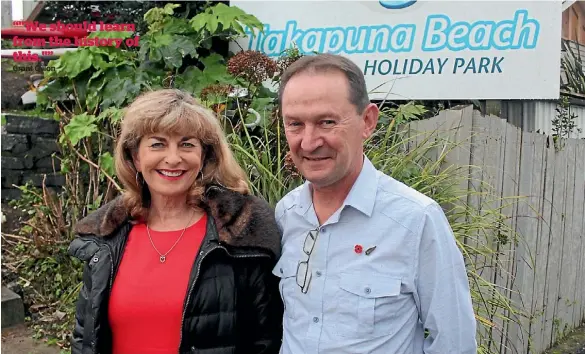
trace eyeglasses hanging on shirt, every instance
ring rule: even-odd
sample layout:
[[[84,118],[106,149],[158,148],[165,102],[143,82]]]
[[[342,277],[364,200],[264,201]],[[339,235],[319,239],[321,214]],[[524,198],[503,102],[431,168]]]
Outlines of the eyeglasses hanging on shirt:
[[[303,251],[308,257],[306,261],[300,261],[297,266],[296,281],[301,288],[302,293],[306,294],[308,290],[312,278],[312,274],[309,270],[309,263],[311,255],[315,247],[316,241],[319,234],[319,229],[315,229],[308,232],[303,245]],[[302,282],[299,281],[302,280]]]

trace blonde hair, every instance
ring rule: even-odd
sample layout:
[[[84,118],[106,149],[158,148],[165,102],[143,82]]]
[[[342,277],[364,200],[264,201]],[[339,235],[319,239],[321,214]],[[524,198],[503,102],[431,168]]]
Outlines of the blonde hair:
[[[197,102],[191,95],[176,89],[164,89],[145,93],[139,96],[125,111],[115,152],[115,167],[117,175],[124,187],[123,197],[124,203],[133,219],[146,219],[150,202],[150,194],[146,183],[138,183],[138,171],[134,165],[133,158],[137,152],[140,141],[144,136],[157,133],[172,134],[188,134],[200,140],[203,147],[203,158],[201,174],[188,192],[187,204],[193,206],[199,206],[203,200],[203,195],[207,186],[211,184],[216,184],[243,194],[250,194],[245,172],[234,158],[218,120],[212,112]]]

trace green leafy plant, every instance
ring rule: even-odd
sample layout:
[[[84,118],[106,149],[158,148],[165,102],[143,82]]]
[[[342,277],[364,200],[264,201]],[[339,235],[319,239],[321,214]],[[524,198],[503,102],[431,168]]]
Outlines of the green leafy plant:
[[[572,45],[574,42],[564,39],[561,40],[563,55],[561,58],[561,65],[565,79],[561,85],[561,89],[578,94],[585,94],[585,72],[580,51],[578,48],[579,44],[576,44],[577,48],[575,51]]]
[[[5,285],[11,278],[22,291],[24,303],[28,314],[27,318],[35,331],[35,337],[52,338],[54,343],[64,348],[68,348],[74,317],[74,305],[80,286],[82,265],[80,261],[69,256],[67,250],[70,240],[69,233],[70,225],[64,218],[64,212],[61,198],[46,188],[36,188],[29,185],[21,186],[22,198],[9,202],[12,207],[30,216],[24,223],[17,235],[2,233],[2,267]]]
[[[556,108],[556,115],[552,121],[553,129],[552,127],[554,142],[555,140],[555,146],[559,151],[564,146],[564,139],[570,138],[573,133],[576,132],[580,133],[583,131],[576,125],[575,121],[578,115],[570,111],[570,106],[569,97],[562,95]]]
[[[381,114],[380,115],[379,124],[385,125],[390,122],[390,117],[394,120],[394,124],[398,124],[399,125],[411,121],[421,119],[426,112],[427,114],[427,110],[424,105],[414,103],[413,101],[412,101],[405,104],[397,105],[394,107],[384,107],[380,110]]]

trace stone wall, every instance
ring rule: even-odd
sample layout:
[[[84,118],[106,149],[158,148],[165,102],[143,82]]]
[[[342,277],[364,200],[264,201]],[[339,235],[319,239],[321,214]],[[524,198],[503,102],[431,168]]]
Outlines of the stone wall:
[[[29,182],[38,187],[42,186],[43,179],[46,174],[45,186],[58,189],[65,184],[65,177],[55,172],[60,170],[59,159],[53,157],[58,151],[57,139],[59,132],[59,123],[53,120],[24,116],[10,115],[5,116],[6,124],[2,127],[1,148],[1,175],[2,201],[20,198],[20,191],[12,185],[23,185]]]

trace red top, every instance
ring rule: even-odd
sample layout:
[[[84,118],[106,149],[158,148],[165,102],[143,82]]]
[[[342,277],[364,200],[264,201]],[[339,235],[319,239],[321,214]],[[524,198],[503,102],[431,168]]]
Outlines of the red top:
[[[160,257],[153,247],[148,237],[145,224],[135,225],[130,232],[115,280],[109,302],[108,316],[113,335],[113,354],[128,354],[177,353],[179,348],[183,307],[186,296],[190,272],[206,231],[207,218],[205,214],[198,222],[187,228],[182,238],[171,252],[167,255],[164,263],[160,263]],[[178,239],[183,230],[158,232],[151,229],[150,233],[155,246],[164,255]]]

